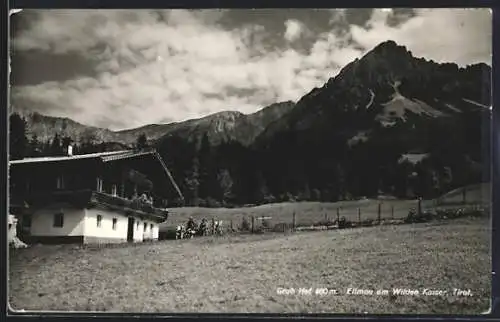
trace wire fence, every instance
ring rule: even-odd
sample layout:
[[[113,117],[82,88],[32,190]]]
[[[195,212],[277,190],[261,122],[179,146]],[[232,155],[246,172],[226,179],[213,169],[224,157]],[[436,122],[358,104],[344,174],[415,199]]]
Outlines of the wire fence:
[[[273,204],[254,207],[230,209],[190,208],[172,209],[168,222],[171,229],[177,225],[184,225],[188,217],[192,217],[198,223],[204,218],[210,222],[214,219],[222,222],[224,232],[228,233],[245,231],[256,233],[268,231],[283,232],[287,231],[300,230],[305,227],[323,229],[338,227],[343,224],[350,226],[368,226],[387,223],[403,223],[411,212],[419,214],[429,211],[467,207],[473,207],[487,204],[484,199],[472,200],[453,196],[454,200],[377,200],[371,199],[331,203],[311,202]]]

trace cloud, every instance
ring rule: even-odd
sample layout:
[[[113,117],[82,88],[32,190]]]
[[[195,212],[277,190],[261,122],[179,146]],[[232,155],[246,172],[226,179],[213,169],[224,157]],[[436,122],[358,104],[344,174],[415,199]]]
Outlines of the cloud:
[[[295,20],[288,20],[286,21],[285,22],[285,26],[286,28],[284,36],[287,41],[291,42],[299,38],[300,37],[304,27],[303,26],[299,21]]]
[[[114,129],[130,128],[167,119],[177,121],[200,117],[223,110],[238,110],[248,114],[277,101],[291,100],[295,101],[314,87],[322,86],[329,78],[335,76],[342,67],[383,41],[390,39],[407,46],[414,54],[437,60],[471,63],[488,57],[492,49],[483,41],[491,31],[486,14],[479,11],[433,10],[419,10],[417,15],[394,26],[386,24],[391,11],[374,10],[369,21],[363,26],[349,24],[343,11],[332,11],[331,28],[317,34],[308,51],[304,52],[288,47],[270,50],[266,43],[270,38],[283,39],[283,35],[257,24],[236,25],[232,28],[223,28],[218,22],[226,12],[218,10],[165,10],[161,11],[143,10],[134,11],[120,10],[47,10],[39,11],[29,27],[19,31],[12,44],[16,52],[41,51],[46,53],[76,55],[93,62],[95,77],[79,76],[62,82],[44,82],[34,85],[13,87],[11,94],[13,105],[51,115],[66,116],[86,124]],[[300,20],[283,20],[286,27],[285,38],[297,43],[307,28]],[[456,32],[449,23],[460,28]],[[429,30],[433,30],[433,37],[429,37]],[[335,32],[340,28],[346,32]]]
[[[406,46],[416,56],[432,59],[438,62],[453,62],[462,65],[484,62],[491,64],[492,42],[492,15],[490,9],[418,9],[415,16],[396,26],[392,27],[387,24],[387,20],[392,11],[374,10],[371,18],[364,27],[351,25],[351,33],[354,40],[366,48],[372,48],[384,40],[391,39],[402,45]]]

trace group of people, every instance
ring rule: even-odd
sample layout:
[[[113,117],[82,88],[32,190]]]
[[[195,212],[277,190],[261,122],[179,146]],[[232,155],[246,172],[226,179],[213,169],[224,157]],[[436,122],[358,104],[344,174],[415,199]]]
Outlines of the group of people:
[[[202,219],[199,225],[196,224],[193,217],[189,217],[189,218],[185,226],[177,226],[176,237],[178,239],[183,239],[186,233],[189,237],[193,237],[196,235],[201,236],[205,236],[209,234],[210,227],[206,218]],[[220,234],[222,231],[222,221],[218,220],[212,220],[212,233],[215,234],[215,233]]]
[[[152,206],[153,206],[153,197],[145,192],[143,192],[140,196],[136,193],[131,197],[132,201],[135,201]]]

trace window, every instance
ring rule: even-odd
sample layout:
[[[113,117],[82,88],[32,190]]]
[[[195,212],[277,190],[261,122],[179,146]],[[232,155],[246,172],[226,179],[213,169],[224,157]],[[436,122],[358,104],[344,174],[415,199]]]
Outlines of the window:
[[[61,175],[57,177],[57,180],[56,185],[57,189],[64,189],[64,179],[63,175]]]
[[[139,223],[140,225],[139,221],[137,221],[136,226],[136,230],[139,230]]]
[[[153,224],[150,224],[150,231],[154,230],[153,229]]]
[[[101,215],[97,215],[97,227],[101,227],[102,223],[102,217]]]
[[[111,194],[114,196],[118,195],[117,194],[117,187],[114,183],[112,186]]]
[[[113,218],[112,223],[112,229],[115,230],[116,230],[117,226],[117,218]]]
[[[143,227],[143,231],[146,232],[147,228],[147,223],[144,223]]]
[[[96,189],[98,192],[102,192],[103,186],[103,182],[101,178],[97,178],[97,185]]]
[[[55,213],[54,216],[53,227],[55,227],[59,228],[63,227],[64,223],[64,214],[62,213]]]

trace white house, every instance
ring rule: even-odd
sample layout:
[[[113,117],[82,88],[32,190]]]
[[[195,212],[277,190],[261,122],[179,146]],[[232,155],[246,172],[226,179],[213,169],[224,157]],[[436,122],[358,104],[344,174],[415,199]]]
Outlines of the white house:
[[[184,198],[160,156],[155,150],[138,152],[134,151],[107,152],[83,155],[71,155],[56,157],[32,158],[10,161],[10,209],[20,220],[18,234],[21,239],[29,243],[97,243],[134,242],[158,239],[159,224],[167,220],[168,214],[166,208],[168,200],[175,198]]]

